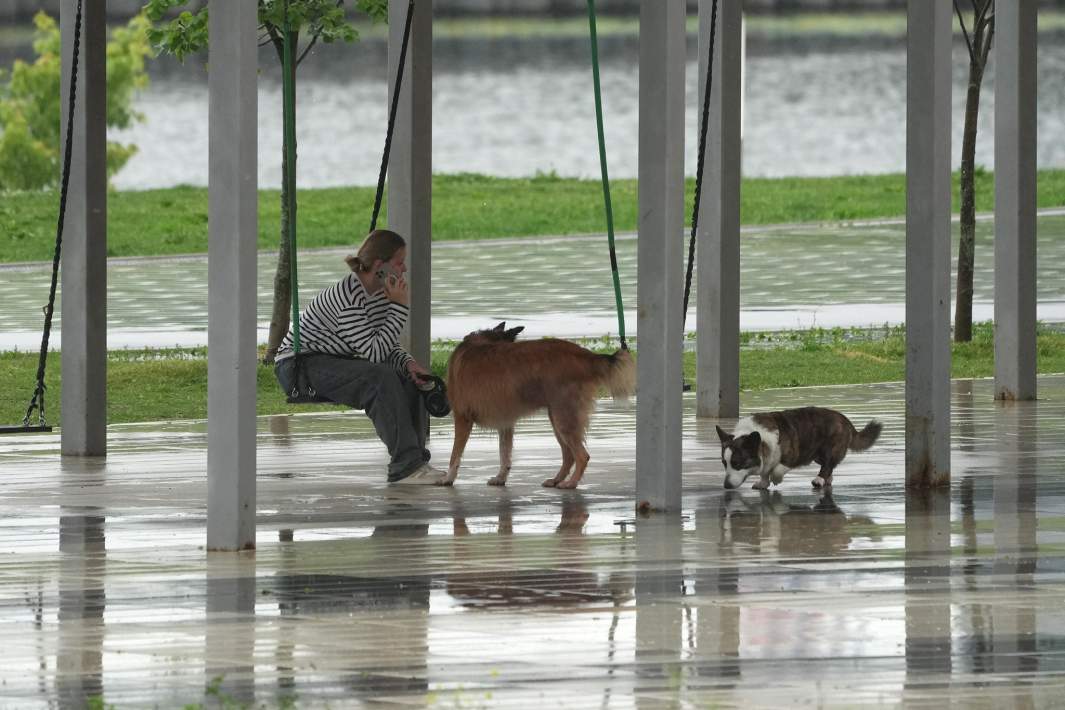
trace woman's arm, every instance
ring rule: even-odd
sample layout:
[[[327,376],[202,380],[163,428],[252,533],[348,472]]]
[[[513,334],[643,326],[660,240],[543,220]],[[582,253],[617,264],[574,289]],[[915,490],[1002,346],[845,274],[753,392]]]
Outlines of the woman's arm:
[[[408,367],[408,363],[414,362],[414,358],[407,352],[397,345],[388,355],[388,362],[398,374],[410,376]]]
[[[379,328],[372,325],[365,307],[354,304],[343,310],[338,319],[338,334],[348,345],[354,353],[374,363],[391,362],[392,352],[398,348],[399,338],[408,316],[408,307],[391,301],[384,321]]]

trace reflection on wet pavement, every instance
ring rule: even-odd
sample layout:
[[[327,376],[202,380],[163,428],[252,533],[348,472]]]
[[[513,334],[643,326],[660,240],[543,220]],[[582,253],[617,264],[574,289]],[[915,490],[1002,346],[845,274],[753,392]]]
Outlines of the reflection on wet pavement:
[[[617,331],[615,304],[604,237],[435,243],[433,248],[433,338],[458,338],[501,319],[524,324],[528,335],[600,337]],[[845,226],[818,225],[781,228],[753,228],[744,232],[742,254],[741,327],[747,330],[775,330],[802,327],[869,327],[904,321],[904,226],[896,223]],[[179,261],[161,259],[112,261],[109,267],[109,346],[113,348],[206,345],[207,301],[206,259],[192,258]],[[47,268],[0,268],[0,297],[8,306],[0,315],[0,351],[39,347],[40,307],[47,299]],[[1038,290],[1040,320],[1065,323],[1065,216],[1044,214],[1038,221]],[[992,319],[993,285],[993,222],[979,221],[977,231],[974,320]],[[307,301],[342,275],[344,251],[331,250],[300,253],[301,300]],[[628,237],[618,240],[618,261],[630,329],[636,324],[636,240]],[[258,318],[263,343],[272,301],[275,255],[263,252],[259,260]],[[687,327],[694,329],[697,298],[693,294]]]
[[[588,433],[592,462],[581,491],[545,491],[537,482],[553,467],[555,442],[545,419],[522,422],[511,485],[502,490],[483,485],[494,469],[497,443],[490,432],[475,434],[468,448],[469,472],[454,489],[396,490],[384,485],[385,454],[361,414],[261,418],[258,551],[236,554],[204,552],[205,434],[202,424],[112,426],[108,461],[58,460],[56,436],[5,438],[0,453],[6,483],[0,502],[0,707],[80,707],[94,697],[119,707],[194,704],[340,706],[387,703],[456,707],[749,707],[893,705],[1003,707],[1056,707],[1065,675],[1065,376],[1040,378],[1040,402],[995,404],[990,381],[956,381],[952,390],[955,421],[952,486],[942,491],[908,492],[902,488],[902,385],[891,384],[751,393],[743,401],[746,412],[814,402],[885,422],[881,443],[840,466],[833,490],[815,493],[801,475],[772,491],[723,490],[713,420],[694,420],[692,396],[686,398],[683,511],[643,518],[633,513],[633,408],[603,401]],[[430,449],[439,459],[450,449],[450,423],[436,422]]]

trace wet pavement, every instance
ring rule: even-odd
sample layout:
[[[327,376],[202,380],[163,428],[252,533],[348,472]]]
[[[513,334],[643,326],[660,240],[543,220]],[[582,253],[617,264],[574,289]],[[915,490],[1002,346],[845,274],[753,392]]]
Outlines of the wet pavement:
[[[596,338],[618,332],[605,236],[436,243],[433,255],[433,339],[452,339],[502,319],[525,325],[528,334]],[[865,327],[904,322],[905,231],[902,223],[851,224],[750,228],[743,235],[741,289],[741,327],[746,330],[775,330],[817,327]],[[110,348],[206,345],[207,263],[201,258],[112,260],[109,266],[109,344]],[[0,267],[0,297],[7,306],[0,314],[0,350],[39,348],[42,306],[47,300],[48,267]],[[1065,210],[1044,212],[1038,221],[1038,280],[1039,318],[1046,322],[1065,322]],[[993,222],[979,221],[973,318],[978,322],[993,318]],[[343,250],[300,252],[301,304],[344,274]],[[628,333],[636,331],[636,241],[631,235],[617,243]],[[265,342],[270,314],[275,255],[262,253],[259,259],[258,317],[260,342]],[[693,293],[687,327],[694,330],[696,297]],[[51,342],[58,347],[58,329]]]
[[[693,396],[686,395],[683,511],[641,519],[633,514],[634,405],[602,401],[588,433],[591,466],[578,492],[546,490],[537,484],[557,468],[558,450],[544,417],[518,426],[511,484],[504,490],[484,485],[497,463],[494,435],[474,434],[456,487],[402,490],[385,486],[384,451],[361,413],[260,418],[258,550],[249,554],[205,554],[205,422],[178,422],[111,426],[108,461],[58,459],[55,435],[0,440],[0,707],[82,707],[93,697],[118,707],[203,705],[460,707],[743,708],[892,706],[1060,708],[1065,664],[1065,376],[1045,376],[1037,403],[996,404],[990,380],[953,383],[953,472],[950,490],[908,493],[903,487],[903,389],[900,383],[746,393],[744,412],[814,403],[839,408],[860,424],[875,416],[886,424],[880,443],[842,463],[830,494],[812,492],[809,469],[790,473],[774,492],[723,491],[714,420],[695,420]],[[451,421],[436,421],[431,446],[436,461],[448,457]]]

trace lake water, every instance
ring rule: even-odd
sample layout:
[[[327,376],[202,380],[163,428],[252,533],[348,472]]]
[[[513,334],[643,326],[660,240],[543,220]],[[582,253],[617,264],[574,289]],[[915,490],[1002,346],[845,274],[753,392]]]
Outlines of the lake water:
[[[566,176],[598,176],[598,162],[587,41],[579,37],[478,39],[447,37],[434,42],[434,172],[470,172],[522,177],[551,170]],[[750,176],[815,176],[903,171],[905,160],[905,45],[902,39],[850,38],[750,41],[747,67],[743,171]],[[386,122],[385,42],[368,39],[354,46],[324,46],[301,67],[298,95],[299,184],[304,187],[375,183]],[[152,84],[135,102],[147,121],[112,137],[136,143],[141,150],[113,182],[120,190],[207,183],[207,81],[202,62],[160,60],[152,64]],[[602,75],[611,176],[634,177],[637,171],[638,38],[622,35],[602,39]],[[1038,159],[1040,167],[1065,167],[1065,44],[1056,34],[1040,40],[1039,57]],[[279,71],[272,50],[264,48],[259,98],[260,184],[279,186],[281,128]],[[697,121],[697,52],[694,35],[689,40],[686,172],[694,175]],[[985,79],[977,163],[993,167],[994,62]],[[958,162],[967,77],[966,49],[954,44],[954,163]]]

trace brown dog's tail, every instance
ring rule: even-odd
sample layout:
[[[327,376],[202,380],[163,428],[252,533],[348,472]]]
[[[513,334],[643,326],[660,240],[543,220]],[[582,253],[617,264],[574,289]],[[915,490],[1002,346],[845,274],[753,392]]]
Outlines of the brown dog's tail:
[[[615,400],[625,400],[636,392],[636,370],[635,361],[630,351],[626,349],[621,349],[611,355],[603,356],[607,363],[607,368],[604,383]]]
[[[856,436],[852,437],[849,448],[854,451],[863,451],[871,447],[877,441],[882,429],[882,424],[875,420],[871,421],[859,432],[855,429]]]

